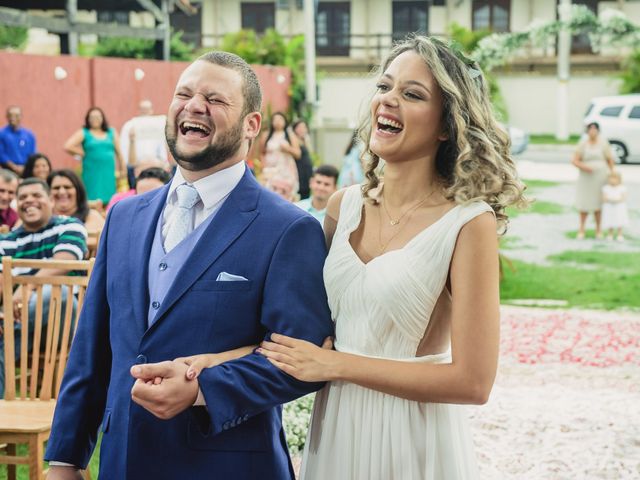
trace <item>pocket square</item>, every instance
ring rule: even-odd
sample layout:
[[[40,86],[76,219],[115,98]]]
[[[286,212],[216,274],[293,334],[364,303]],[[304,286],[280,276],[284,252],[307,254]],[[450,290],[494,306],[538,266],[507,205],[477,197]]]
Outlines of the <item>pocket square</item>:
[[[217,276],[216,281],[248,281],[248,279],[242,276],[238,275],[231,274],[226,272],[222,272]]]

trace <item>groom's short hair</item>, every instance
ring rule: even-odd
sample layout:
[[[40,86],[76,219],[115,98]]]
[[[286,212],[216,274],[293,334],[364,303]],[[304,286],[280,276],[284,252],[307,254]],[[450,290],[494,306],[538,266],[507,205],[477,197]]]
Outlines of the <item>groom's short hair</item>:
[[[227,68],[237,71],[243,79],[243,84],[242,91],[244,99],[244,106],[242,116],[252,112],[260,112],[262,101],[262,93],[258,79],[254,71],[246,61],[237,55],[228,52],[220,51],[210,51],[198,57],[197,61],[205,61]]]

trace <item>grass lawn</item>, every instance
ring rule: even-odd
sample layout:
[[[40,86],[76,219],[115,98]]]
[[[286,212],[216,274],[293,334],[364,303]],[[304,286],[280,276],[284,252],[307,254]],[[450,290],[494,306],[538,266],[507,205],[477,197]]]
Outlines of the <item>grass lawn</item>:
[[[557,140],[554,134],[548,133],[550,134],[531,134],[529,138],[531,144],[547,144],[562,145],[567,144],[574,145],[578,143],[580,139],[580,135],[570,135],[568,140]]]
[[[612,309],[621,308],[640,308],[640,261],[636,253],[590,252],[566,252],[551,258],[557,265],[545,266],[529,264],[516,260],[512,261],[513,271],[505,264],[504,278],[501,284],[501,301],[508,304],[511,300],[530,299],[566,300],[569,307]],[[585,269],[575,265],[577,264],[605,266],[610,268]],[[565,265],[570,261],[572,265]]]
[[[528,180],[523,178],[522,182],[527,186],[527,193],[529,193],[533,190],[558,186],[560,184],[559,182],[544,180],[532,179]]]
[[[564,213],[567,208],[560,204],[552,202],[538,200],[533,202],[529,207],[524,210],[520,210],[515,208],[509,207],[505,210],[510,219],[523,214],[532,213],[546,215],[554,215]]]

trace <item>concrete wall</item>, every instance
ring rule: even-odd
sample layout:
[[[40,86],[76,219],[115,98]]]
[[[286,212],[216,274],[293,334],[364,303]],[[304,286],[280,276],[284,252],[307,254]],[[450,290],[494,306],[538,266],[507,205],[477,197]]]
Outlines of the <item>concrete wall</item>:
[[[171,100],[177,79],[188,63],[104,58],[83,58],[64,56],[42,56],[0,52],[0,108],[3,112],[10,105],[19,105],[23,111],[23,125],[34,131],[37,139],[38,149],[48,155],[56,167],[74,167],[78,164],[63,151],[63,144],[72,133],[83,125],[85,115],[90,106],[95,105],[103,109],[111,126],[119,130],[125,121],[137,114],[138,104],[143,99],[151,99],[157,113],[165,113]],[[264,93],[263,108],[270,104],[272,110],[286,110],[289,104],[288,91],[291,82],[290,71],[284,67],[254,66]]]

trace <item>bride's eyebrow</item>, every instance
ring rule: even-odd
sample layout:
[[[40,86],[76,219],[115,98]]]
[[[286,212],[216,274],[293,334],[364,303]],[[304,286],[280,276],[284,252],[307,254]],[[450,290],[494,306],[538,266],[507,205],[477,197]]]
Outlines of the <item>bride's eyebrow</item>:
[[[414,85],[418,86],[424,89],[427,93],[431,94],[431,90],[425,85],[423,83],[416,80],[408,80],[404,82],[405,84]],[[385,73],[381,76],[387,78],[392,81],[394,80],[394,76],[388,73]]]

